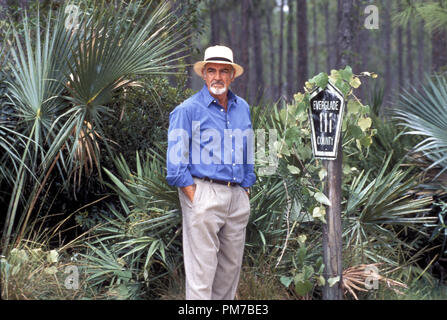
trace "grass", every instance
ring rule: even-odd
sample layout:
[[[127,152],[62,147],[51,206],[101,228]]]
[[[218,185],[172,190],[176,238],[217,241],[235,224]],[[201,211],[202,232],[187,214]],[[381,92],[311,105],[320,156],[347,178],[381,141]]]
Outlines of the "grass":
[[[44,251],[39,245],[32,248],[25,246],[19,248],[14,248],[6,259],[2,259],[1,271],[1,281],[2,285],[1,290],[2,299],[15,300],[74,300],[83,299],[88,297],[88,288],[85,284],[85,280],[76,263],[71,261],[65,257],[62,259],[59,251],[55,250]],[[77,283],[78,289],[75,288]]]
[[[48,250],[36,244],[30,246],[21,244],[20,248],[13,249],[7,259],[2,259],[1,270],[1,298],[11,300],[68,300],[91,299],[99,300],[108,299],[121,299],[119,288],[111,289],[100,294],[98,288],[89,286],[85,275],[82,271],[82,261],[71,261],[70,257],[66,251]],[[242,268],[238,290],[236,296],[236,300],[292,300],[297,298],[282,285],[272,269],[265,265],[251,266],[245,263]],[[362,300],[447,300],[447,286],[431,276],[425,276],[411,281],[407,289],[399,289],[400,293],[395,292],[382,283],[377,290],[371,290],[358,296]],[[175,300],[184,300],[184,276],[182,268],[178,268],[170,275],[156,288],[146,289],[148,299]],[[71,288],[67,278],[74,275],[73,270],[75,266],[79,271],[78,288]]]
[[[236,299],[241,300],[290,300],[294,298],[289,294],[287,290],[279,281],[279,277],[270,270],[262,270],[265,268],[259,267],[255,267],[243,266],[242,268]]]

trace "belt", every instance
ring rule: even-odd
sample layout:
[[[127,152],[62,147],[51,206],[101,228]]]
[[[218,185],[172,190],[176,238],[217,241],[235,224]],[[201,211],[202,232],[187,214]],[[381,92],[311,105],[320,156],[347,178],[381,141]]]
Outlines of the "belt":
[[[198,178],[200,177],[194,177],[200,179],[201,179],[205,181],[209,181],[210,182],[219,184],[229,186],[227,187],[234,186],[239,186],[239,184],[235,182],[225,181],[212,179],[208,177]]]

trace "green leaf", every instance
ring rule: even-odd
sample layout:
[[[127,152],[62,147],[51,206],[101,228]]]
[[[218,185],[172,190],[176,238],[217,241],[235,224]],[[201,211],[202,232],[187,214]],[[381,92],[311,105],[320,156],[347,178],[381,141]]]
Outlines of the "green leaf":
[[[340,70],[339,72],[341,76],[341,78],[345,81],[349,83],[351,80],[353,76],[352,68],[350,66],[346,66],[344,70]]]
[[[323,263],[323,258],[321,257],[319,257],[316,262],[316,269],[319,271],[316,273],[321,274],[322,274],[324,270],[325,265]]]
[[[289,287],[293,280],[293,277],[291,277],[281,276],[280,278],[280,282],[287,288]]]
[[[318,192],[314,194],[314,198],[320,203],[324,204],[328,206],[331,206],[331,203],[329,199],[321,192]]]
[[[299,265],[303,265],[306,258],[307,252],[307,250],[305,246],[300,246],[300,247],[297,252],[297,261]]]
[[[301,145],[297,148],[297,152],[300,159],[304,161],[305,160],[312,158],[312,150],[310,146],[306,145]]]
[[[58,261],[59,254],[58,253],[56,250],[52,250],[47,254],[47,258],[48,262],[53,263],[57,263]]]
[[[365,132],[365,131],[371,127],[372,123],[372,119],[368,117],[369,118],[362,118],[358,120],[358,125],[361,129],[361,130]]]
[[[303,271],[303,275],[304,279],[308,280],[313,276],[314,272],[314,270],[312,266],[308,265],[306,265],[305,267],[304,265]]]
[[[314,84],[323,89],[325,89],[327,86],[329,79],[327,74],[323,72],[321,72],[310,80],[309,82]]]
[[[298,93],[294,95],[294,99],[297,104],[298,104],[303,101],[304,97],[304,94],[300,93]]]
[[[350,128],[351,134],[353,138],[358,139],[362,138],[363,136],[363,132],[362,130],[359,126],[355,125],[351,125]]]
[[[316,207],[313,209],[312,216],[312,217],[318,219],[324,223],[326,223],[325,216],[326,212],[324,207]]]
[[[350,91],[351,90],[351,86],[346,82],[342,80],[337,80],[337,82],[335,84],[336,87],[342,92],[343,96],[346,96]]]
[[[287,167],[290,173],[294,174],[298,174],[300,173],[300,169],[292,165],[287,165]]]
[[[361,145],[364,147],[368,147],[372,145],[372,137],[370,136],[366,136],[364,137],[359,140]]]
[[[361,105],[357,100],[353,99],[349,99],[347,106],[348,113],[356,114],[359,113],[360,109],[361,109]]]
[[[361,84],[361,82],[359,78],[357,77],[353,77],[350,82],[350,85],[354,88],[359,88]]]
[[[336,283],[340,281],[340,277],[338,276],[336,277],[332,277],[328,279],[328,283],[330,287],[331,287],[336,284]]]
[[[50,266],[52,267],[48,267],[44,269],[44,272],[49,275],[53,275],[57,273],[58,271],[57,267],[55,266]]]
[[[308,280],[301,280],[302,276],[300,273],[301,277],[296,277],[294,281],[295,287],[295,292],[300,296],[304,296],[310,292],[312,290],[313,286],[312,282]]]
[[[322,168],[319,172],[318,174],[319,176],[320,181],[323,181],[327,175],[327,171],[326,168]]]
[[[332,83],[336,83],[339,80],[341,80],[341,76],[339,71],[333,69],[332,71],[331,69],[331,73],[329,77],[329,78]]]
[[[297,126],[293,126],[288,128],[285,134],[285,138],[286,142],[289,146],[293,145],[293,143],[298,141],[300,137],[300,132],[298,127]]]

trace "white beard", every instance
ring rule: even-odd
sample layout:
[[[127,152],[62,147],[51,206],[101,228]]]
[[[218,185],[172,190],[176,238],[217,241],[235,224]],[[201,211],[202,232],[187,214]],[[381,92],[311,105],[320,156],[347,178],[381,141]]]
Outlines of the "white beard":
[[[223,88],[216,88],[212,86],[211,85],[210,90],[214,95],[221,95],[226,93],[227,89],[228,88],[224,86]]]

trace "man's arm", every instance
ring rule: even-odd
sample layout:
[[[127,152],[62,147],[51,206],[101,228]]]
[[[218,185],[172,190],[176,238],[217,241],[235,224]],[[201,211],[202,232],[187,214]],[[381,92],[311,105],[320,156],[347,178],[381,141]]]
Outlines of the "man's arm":
[[[170,113],[170,122],[168,132],[167,164],[167,174],[166,178],[169,185],[182,188],[194,184],[194,181],[189,171],[189,152],[191,140],[191,121],[187,114],[186,109],[177,107],[175,110]]]

